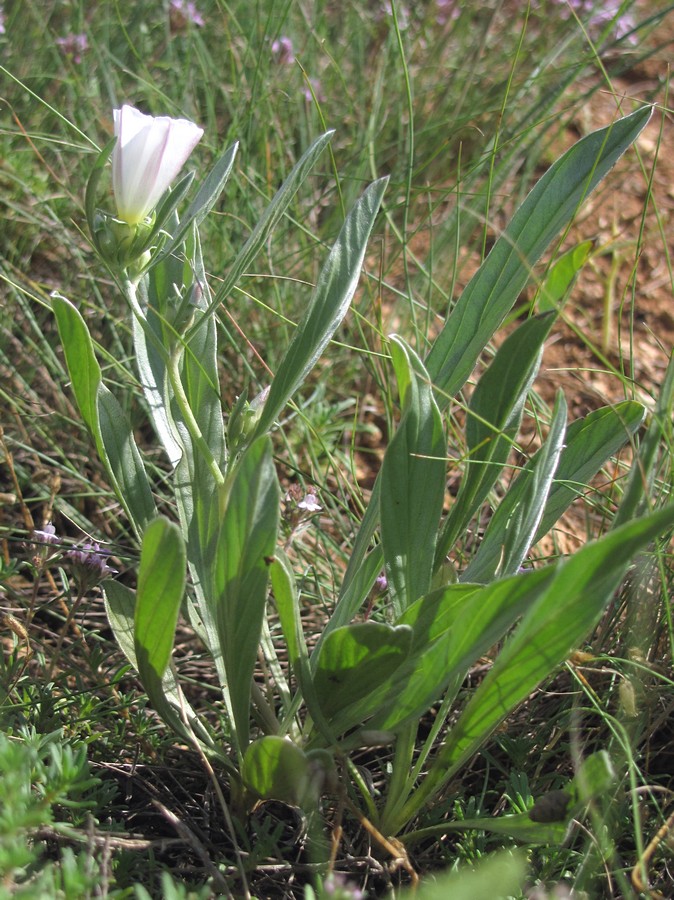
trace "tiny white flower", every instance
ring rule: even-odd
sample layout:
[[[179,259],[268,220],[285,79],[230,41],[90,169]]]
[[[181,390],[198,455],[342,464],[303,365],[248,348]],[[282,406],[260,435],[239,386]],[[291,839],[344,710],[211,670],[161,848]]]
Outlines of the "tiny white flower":
[[[151,212],[180,170],[203,134],[203,129],[188,120],[149,116],[128,105],[123,105],[121,109],[113,109],[114,133],[118,140],[112,154],[112,182],[118,217],[129,224],[139,224]]]

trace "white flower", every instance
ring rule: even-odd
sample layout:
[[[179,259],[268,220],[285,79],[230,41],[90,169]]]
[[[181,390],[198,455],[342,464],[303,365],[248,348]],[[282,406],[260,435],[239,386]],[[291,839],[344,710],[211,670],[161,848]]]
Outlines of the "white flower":
[[[141,223],[153,209],[178,173],[203,134],[203,129],[188,120],[149,116],[128,105],[123,105],[121,109],[113,110],[115,135],[118,139],[112,154],[112,182],[118,217],[129,224]]]

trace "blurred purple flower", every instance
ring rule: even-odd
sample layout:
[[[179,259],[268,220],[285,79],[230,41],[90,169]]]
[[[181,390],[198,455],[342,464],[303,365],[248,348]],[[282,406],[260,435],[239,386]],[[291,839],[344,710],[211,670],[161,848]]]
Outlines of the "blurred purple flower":
[[[396,15],[399,29],[402,31],[408,29],[410,22],[410,10],[406,5],[400,4],[396,4]],[[377,21],[383,20],[385,16],[392,17],[393,14],[390,0],[385,1],[380,4],[376,17]]]
[[[282,36],[272,42],[271,49],[272,55],[275,63],[279,65],[290,65],[294,63],[295,59],[292,41],[288,36]]]
[[[613,22],[613,34],[616,39],[623,38],[635,28],[636,23],[631,11],[619,12],[623,4],[620,0],[552,0],[552,4],[558,7],[560,16],[565,19],[571,18],[573,13],[584,23],[591,35],[596,35],[602,32],[609,24]],[[637,42],[636,35],[631,35],[630,42]]]
[[[4,11],[0,6],[0,34],[4,34],[6,30],[5,27],[5,15]]]
[[[307,102],[313,102],[314,96],[318,102],[324,102],[326,99],[319,81],[314,78],[310,78],[309,80],[311,87],[307,86],[304,91],[304,96]]]
[[[450,21],[455,21],[460,15],[461,11],[458,0],[436,0],[436,22],[440,25],[444,25]]]
[[[86,33],[72,34],[56,38],[56,43],[64,54],[66,56],[72,59],[74,63],[79,64],[82,60],[82,54],[88,50],[88,41]]]
[[[186,31],[190,24],[200,27],[204,26],[205,23],[193,0],[171,0],[169,7],[169,15],[170,29],[173,34]]]
[[[323,886],[323,896],[333,898],[333,900],[364,900],[365,895],[361,889],[347,880],[344,874],[340,873],[333,873],[325,879]]]

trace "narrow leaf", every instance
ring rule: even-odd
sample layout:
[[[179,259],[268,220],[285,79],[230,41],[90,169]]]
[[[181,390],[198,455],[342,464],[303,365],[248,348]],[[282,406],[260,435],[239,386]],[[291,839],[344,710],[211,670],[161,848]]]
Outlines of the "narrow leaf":
[[[389,590],[395,611],[398,615],[419,597],[428,592],[431,582],[435,552],[435,542],[444,499],[446,472],[446,443],[440,412],[434,399],[429,379],[419,359],[401,339],[394,336],[391,340],[391,349],[403,406],[402,418],[385,454],[381,474],[382,486],[380,498],[382,544]]]
[[[251,686],[266,606],[268,570],[275,551],[279,519],[280,496],[269,437],[265,436],[252,443],[239,460],[233,475],[226,508],[214,552],[212,567],[213,587],[207,599],[215,622],[224,663],[238,749],[242,752],[248,742]]]
[[[143,539],[138,577],[136,605],[134,617],[134,641],[139,673],[145,687],[159,685],[170,660],[177,620],[185,589],[186,567],[186,555],[184,542],[179,527],[162,517],[158,517],[147,527]]]
[[[555,313],[548,313],[527,320],[506,338],[479,381],[471,398],[466,426],[466,440],[468,447],[468,465],[464,474],[457,497],[449,513],[438,542],[436,565],[440,564],[453,547],[456,540],[462,534],[498,479],[510,453],[518,430],[528,393],[539,368],[544,342],[555,320]]]
[[[368,241],[388,180],[384,177],[370,185],[348,214],[336,241],[321,272],[306,315],[299,325],[273,379],[269,394],[255,432],[256,437],[268,431],[281,411],[316,363],[347,311],[357,285]]]
[[[554,163],[532,190],[461,295],[431,349],[426,362],[439,394],[448,399],[454,396],[470,375],[480,354],[513,305],[529,279],[534,265],[558,233],[570,222],[582,203],[644,128],[652,113],[651,107],[644,107],[604,128],[584,137]]]

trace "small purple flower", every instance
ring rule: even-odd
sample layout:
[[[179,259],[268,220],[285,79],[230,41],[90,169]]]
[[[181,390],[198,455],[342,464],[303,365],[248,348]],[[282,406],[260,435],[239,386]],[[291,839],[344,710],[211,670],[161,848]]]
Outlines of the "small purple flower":
[[[187,30],[190,24],[200,27],[204,26],[205,23],[193,0],[171,0],[169,7],[169,15],[170,29],[173,34],[183,32]]]
[[[54,561],[60,555],[60,550],[61,540],[56,533],[56,530],[53,524],[47,523],[40,529],[34,529],[31,534],[29,543],[33,545],[34,550],[32,561],[35,566],[40,568]]]
[[[71,563],[73,575],[79,584],[80,593],[84,594],[106,577],[116,573],[116,570],[108,565],[107,561],[111,554],[95,542],[87,542],[80,547],[74,548],[66,552],[65,556]]]
[[[272,42],[271,49],[274,62],[279,65],[292,65],[295,60],[294,51],[292,41],[288,36],[282,36]]]
[[[31,541],[38,544],[56,544],[60,543],[60,540],[56,534],[56,530],[54,525],[50,523],[46,523],[42,529],[35,529],[31,534]]]
[[[56,43],[60,48],[66,57],[70,58],[76,65],[82,62],[82,54],[88,50],[88,41],[86,33],[79,34],[70,34],[63,37],[56,38]]]
[[[383,593],[388,589],[388,584],[386,575],[383,572],[375,578],[374,589],[379,593]]]
[[[4,34],[6,30],[5,25],[5,15],[4,11],[1,6],[0,9],[0,34]]]
[[[323,509],[318,503],[316,495],[314,491],[310,489],[305,495],[304,498],[297,503],[298,509],[302,509],[308,512],[317,512]]]

